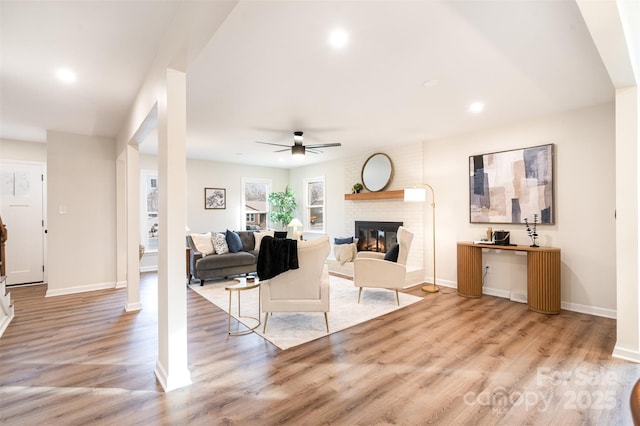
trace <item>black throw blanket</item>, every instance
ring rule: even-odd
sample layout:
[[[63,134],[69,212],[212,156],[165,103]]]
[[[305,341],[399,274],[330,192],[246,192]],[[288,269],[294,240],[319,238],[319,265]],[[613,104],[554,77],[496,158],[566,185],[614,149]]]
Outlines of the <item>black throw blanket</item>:
[[[297,249],[297,240],[287,239],[276,239],[270,236],[266,236],[262,238],[258,255],[257,266],[257,275],[260,280],[266,280],[274,277],[281,273],[291,269],[299,269]]]

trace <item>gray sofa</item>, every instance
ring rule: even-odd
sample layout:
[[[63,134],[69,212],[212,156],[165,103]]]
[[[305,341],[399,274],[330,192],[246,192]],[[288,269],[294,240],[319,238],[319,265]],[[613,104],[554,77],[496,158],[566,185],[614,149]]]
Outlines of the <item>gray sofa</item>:
[[[252,231],[236,231],[242,242],[243,249],[239,252],[235,253],[215,254],[204,256],[197,250],[190,235],[187,236],[187,245],[191,250],[190,263],[191,277],[200,280],[201,287],[206,279],[221,278],[225,278],[234,275],[256,273],[258,252],[255,248],[255,239]]]

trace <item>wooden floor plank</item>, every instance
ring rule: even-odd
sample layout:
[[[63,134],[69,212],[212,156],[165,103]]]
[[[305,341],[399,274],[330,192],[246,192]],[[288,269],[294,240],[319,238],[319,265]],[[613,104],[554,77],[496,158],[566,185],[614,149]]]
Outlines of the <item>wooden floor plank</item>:
[[[187,288],[189,364],[193,385],[164,394],[153,373],[157,354],[156,274],[142,275],[143,311],[131,313],[124,312],[126,294],[124,289],[45,298],[46,285],[11,289],[17,315],[0,340],[0,424],[148,424],[237,424],[354,425],[387,424],[630,424],[629,399],[632,384],[640,377],[640,365],[611,358],[615,337],[615,320],[564,311],[556,316],[530,312],[525,305],[486,295],[479,299],[460,298],[449,288],[435,294],[424,294],[417,286],[407,292],[425,297],[423,301],[332,335],[283,351],[254,334],[238,337],[227,337],[227,314]]]

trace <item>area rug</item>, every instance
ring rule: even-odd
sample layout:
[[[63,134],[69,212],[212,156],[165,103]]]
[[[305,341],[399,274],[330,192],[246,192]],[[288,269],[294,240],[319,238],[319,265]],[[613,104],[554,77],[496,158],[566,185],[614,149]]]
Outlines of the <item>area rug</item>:
[[[266,334],[262,332],[264,323],[255,329],[256,333],[283,350],[326,336],[418,302],[423,298],[400,292],[400,307],[396,303],[395,292],[390,290],[365,288],[362,293],[361,304],[357,304],[358,292],[352,281],[330,275],[330,310],[328,317],[330,333],[326,332],[324,317],[321,312],[297,313],[275,313],[269,317]],[[232,281],[216,282],[203,285],[195,284],[188,286],[193,290],[224,311],[228,313],[229,303],[229,292],[225,290],[225,286],[232,285]],[[241,315],[256,316],[258,309],[258,289],[241,291]],[[233,291],[232,308],[232,316],[237,319],[237,293]],[[253,319],[240,318],[239,321],[251,328],[257,323]],[[232,331],[244,329],[242,325],[236,330],[232,321]],[[260,320],[264,321],[264,315],[260,313]]]

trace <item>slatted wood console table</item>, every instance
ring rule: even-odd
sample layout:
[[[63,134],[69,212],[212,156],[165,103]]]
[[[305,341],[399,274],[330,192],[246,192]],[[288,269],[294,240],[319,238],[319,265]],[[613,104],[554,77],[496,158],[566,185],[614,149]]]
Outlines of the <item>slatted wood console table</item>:
[[[471,242],[457,242],[457,280],[458,294],[463,297],[478,298],[482,296],[482,249],[519,251],[527,252],[527,298],[529,309],[543,314],[559,314],[561,304],[561,262],[560,249],[549,247],[509,246],[502,246],[483,244],[475,244]]]

